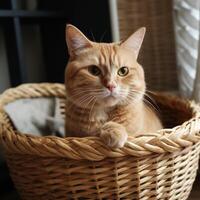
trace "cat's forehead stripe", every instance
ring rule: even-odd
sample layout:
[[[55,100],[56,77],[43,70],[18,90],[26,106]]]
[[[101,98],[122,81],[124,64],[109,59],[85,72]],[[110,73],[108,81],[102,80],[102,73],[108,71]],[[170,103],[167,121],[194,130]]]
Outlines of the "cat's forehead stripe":
[[[113,45],[105,45],[101,47],[100,52],[100,60],[99,58],[100,63],[99,64],[103,66],[106,66],[108,71],[111,72],[112,67],[115,65],[115,66],[118,65],[119,59],[118,59],[116,54],[116,50]]]

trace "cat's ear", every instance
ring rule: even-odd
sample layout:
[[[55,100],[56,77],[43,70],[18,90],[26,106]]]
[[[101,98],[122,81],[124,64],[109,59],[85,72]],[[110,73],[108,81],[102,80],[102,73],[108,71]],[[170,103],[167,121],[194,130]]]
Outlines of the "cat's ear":
[[[87,48],[92,46],[92,42],[88,39],[87,38],[79,29],[72,25],[68,24],[66,26],[66,42],[68,47],[68,51],[71,57],[72,56],[77,55],[82,49]]]
[[[142,43],[145,35],[146,29],[147,28],[143,27],[139,29],[134,33],[127,39],[123,42],[122,41],[121,46],[127,48],[131,50],[135,53],[136,59],[137,59]]]

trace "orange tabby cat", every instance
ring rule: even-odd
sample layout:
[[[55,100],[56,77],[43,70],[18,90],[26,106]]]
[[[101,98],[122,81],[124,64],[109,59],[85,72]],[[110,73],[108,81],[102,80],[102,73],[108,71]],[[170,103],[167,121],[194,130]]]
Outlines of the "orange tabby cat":
[[[136,136],[145,132],[152,132],[162,128],[161,122],[154,112],[144,103],[143,99],[146,87],[143,68],[138,64],[137,59],[138,55],[145,33],[145,28],[141,28],[129,37],[126,41],[119,43],[97,43],[89,40],[75,27],[71,25],[67,25],[66,30],[66,40],[70,56],[70,59],[67,65],[65,76],[65,81],[67,95],[66,108],[66,136],[76,136],[80,137],[89,136],[98,136],[110,147],[114,148],[123,147],[127,139],[128,135]]]

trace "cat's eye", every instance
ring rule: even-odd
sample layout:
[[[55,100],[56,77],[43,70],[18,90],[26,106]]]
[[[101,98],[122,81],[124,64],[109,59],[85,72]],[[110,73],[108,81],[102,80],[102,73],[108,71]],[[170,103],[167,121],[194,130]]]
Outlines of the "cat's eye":
[[[121,76],[125,76],[129,73],[129,69],[126,67],[121,67],[118,71],[118,75]]]
[[[95,76],[99,76],[101,74],[101,70],[99,69],[100,68],[94,65],[90,66],[88,68],[89,73]]]

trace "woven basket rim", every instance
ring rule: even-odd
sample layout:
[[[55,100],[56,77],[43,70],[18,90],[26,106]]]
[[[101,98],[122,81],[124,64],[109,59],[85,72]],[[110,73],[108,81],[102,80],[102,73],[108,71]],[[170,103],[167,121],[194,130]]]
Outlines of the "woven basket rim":
[[[20,154],[28,154],[40,156],[63,157],[71,159],[79,160],[83,159],[96,161],[101,160],[107,157],[138,156],[145,156],[154,153],[170,153],[178,151],[189,146],[191,146],[200,141],[200,117],[199,113],[200,109],[199,105],[192,101],[181,100],[180,98],[162,94],[163,93],[155,93],[155,95],[161,96],[161,97],[170,101],[184,102],[193,112],[193,116],[190,120],[183,123],[183,124],[170,129],[163,129],[151,134],[139,136],[138,138],[129,137],[127,142],[123,148],[119,149],[110,149],[102,143],[98,137],[88,137],[82,138],[72,137],[62,138],[54,136],[36,136],[19,133],[12,128],[5,119],[6,114],[2,108],[7,104],[21,98],[27,98],[48,97],[57,96],[55,97],[65,98],[65,89],[63,84],[55,83],[41,83],[37,84],[23,84],[17,87],[6,90],[0,97],[0,141],[7,153],[11,154],[15,153]]]

